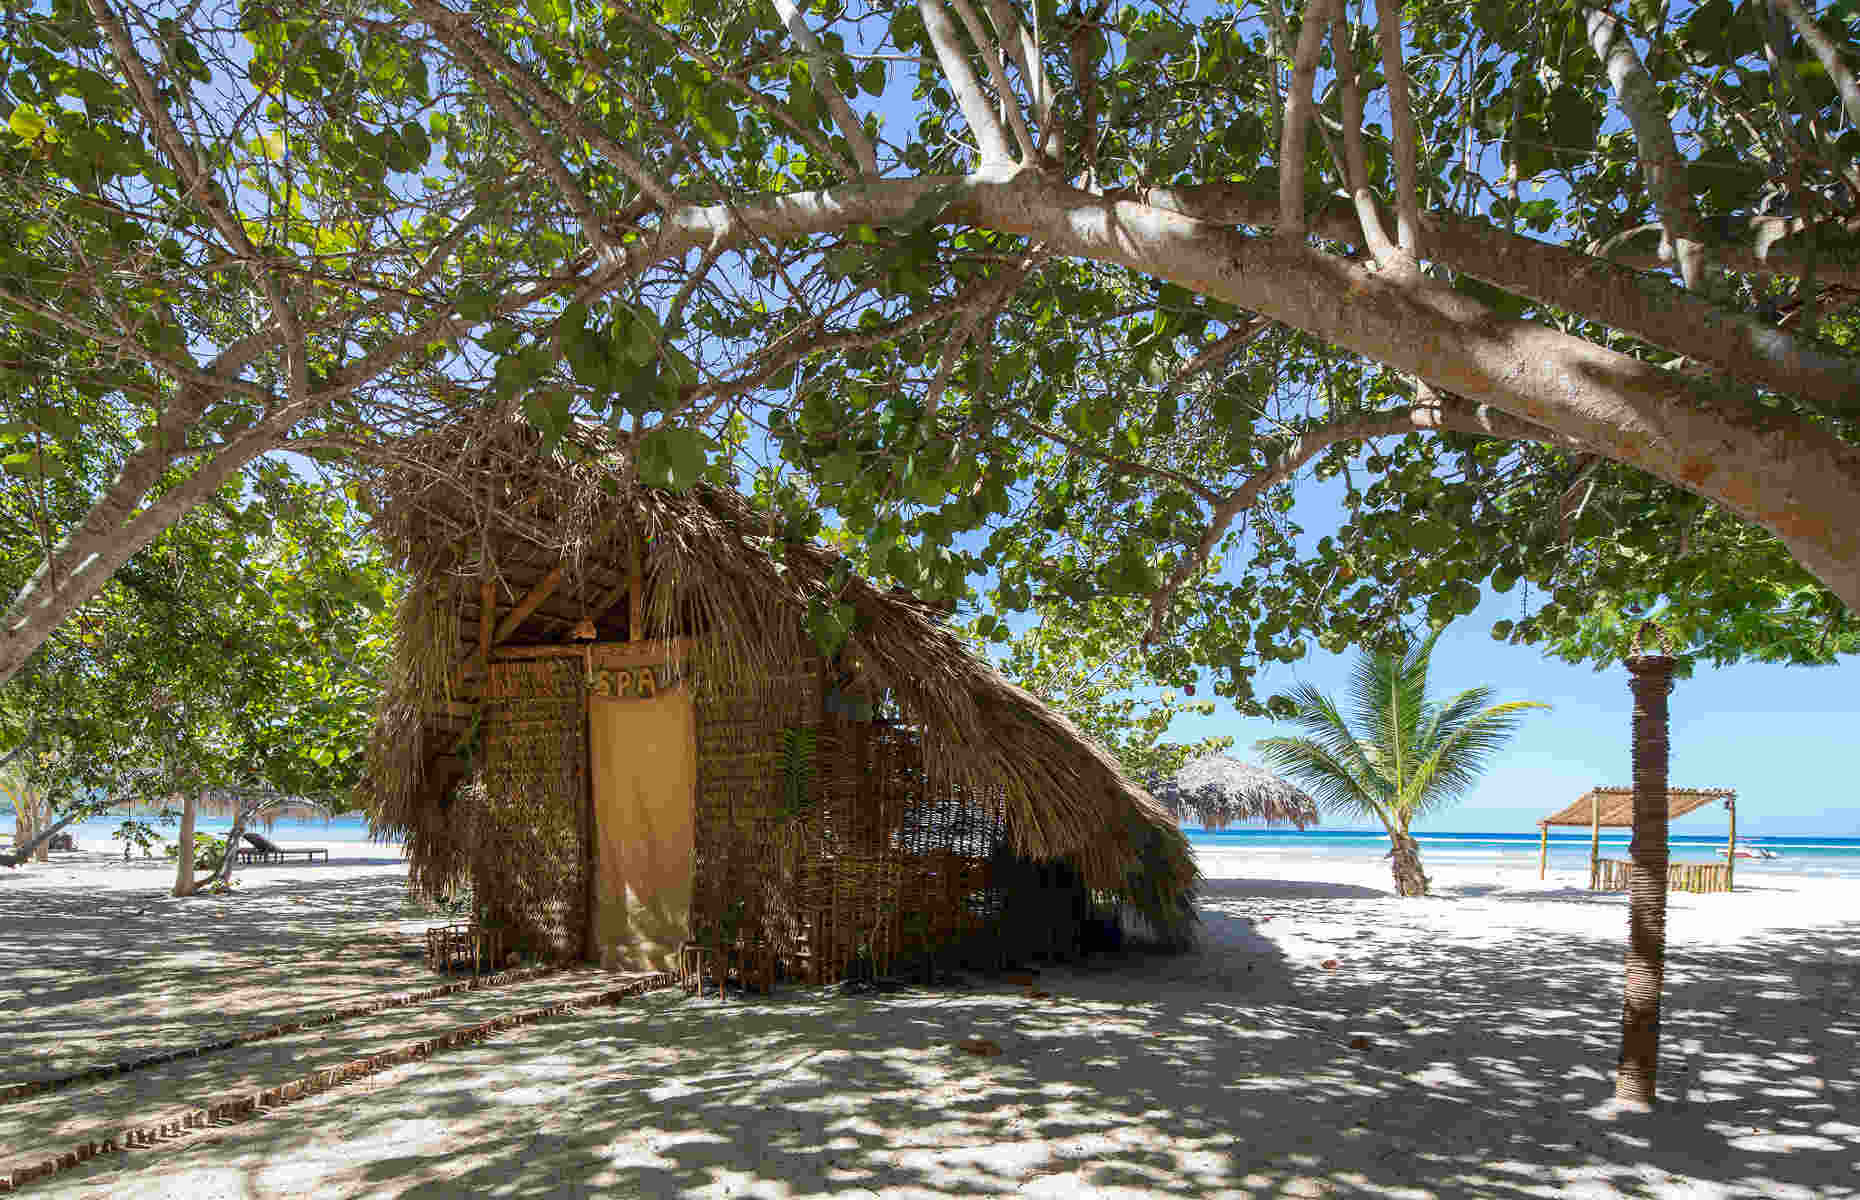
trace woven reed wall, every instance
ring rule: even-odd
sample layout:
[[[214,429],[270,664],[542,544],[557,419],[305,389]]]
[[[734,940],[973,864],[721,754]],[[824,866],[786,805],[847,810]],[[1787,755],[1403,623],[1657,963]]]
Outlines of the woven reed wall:
[[[579,659],[492,664],[478,735],[476,779],[467,791],[476,896],[487,920],[506,928],[506,945],[553,960],[579,959],[584,953],[587,923],[586,702]]]
[[[764,680],[762,686],[725,694],[706,688],[696,706],[697,770],[694,881],[691,917],[692,940],[715,947],[740,947],[745,954],[797,963],[805,960],[808,948],[796,892],[801,848],[795,821],[784,811],[784,729],[819,731],[821,708],[820,678],[816,664],[804,661],[790,675]]]
[[[912,729],[822,715],[822,687],[816,664],[806,662],[790,675],[732,696],[709,695],[698,704],[697,859],[693,906],[693,939],[731,952],[745,975],[771,970],[778,960],[789,977],[821,982],[890,969],[897,961],[961,941],[992,926],[1002,915],[1002,898],[989,884],[989,859],[1004,837],[999,806],[926,787],[920,736]],[[788,785],[788,730],[806,730],[814,740],[804,793],[796,796]]]

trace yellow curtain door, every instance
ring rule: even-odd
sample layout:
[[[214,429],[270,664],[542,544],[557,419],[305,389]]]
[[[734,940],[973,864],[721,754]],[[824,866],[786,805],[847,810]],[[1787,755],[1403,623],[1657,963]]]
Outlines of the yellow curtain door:
[[[596,885],[592,914],[594,951],[602,967],[631,971],[674,969],[678,947],[688,935],[693,882],[696,768],[694,707],[688,689],[675,687],[649,699],[591,699],[590,727],[596,846]]]

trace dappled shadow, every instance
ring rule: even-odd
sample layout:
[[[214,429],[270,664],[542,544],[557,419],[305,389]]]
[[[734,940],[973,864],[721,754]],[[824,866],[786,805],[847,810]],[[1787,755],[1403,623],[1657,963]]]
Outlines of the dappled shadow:
[[[0,1085],[59,1075],[156,1051],[179,1048],[269,1026],[311,1006],[334,1006],[349,998],[429,983],[412,929],[424,923],[408,903],[404,865],[399,859],[358,857],[348,863],[369,873],[345,872],[339,864],[244,868],[245,885],[229,896],[171,897],[173,863],[127,864],[148,877],[148,885],[90,891],[24,880],[0,892]],[[90,856],[121,871],[125,864],[104,854]]]
[[[563,1197],[590,1195],[813,1195],[864,1189],[888,1195],[1083,1194],[1264,1196],[1422,1194],[1531,1198],[1557,1193],[1793,1197],[1851,1195],[1860,1146],[1857,986],[1860,982],[1860,929],[1779,932],[1738,947],[1673,948],[1669,961],[1661,1112],[1607,1116],[1621,1008],[1619,938],[1522,931],[1490,937],[1475,954],[1449,936],[1378,936],[1379,931],[1420,925],[1452,906],[1317,897],[1295,907],[1362,928],[1332,970],[1275,951],[1269,910],[1293,903],[1210,894],[1203,917],[1228,934],[1253,921],[1243,940],[1166,961],[1126,955],[1127,970],[1042,970],[1037,985],[1051,1000],[988,980],[966,990],[908,990],[859,998],[816,989],[722,1003],[663,994],[444,1056],[372,1097],[357,1088],[160,1157],[160,1187],[264,1195],[312,1180],[319,1195]],[[66,1191],[99,1196],[153,1195],[154,1170],[124,1170],[121,1161],[80,1166]],[[970,1057],[953,1044],[976,1035],[1000,1045],[999,1057]]]

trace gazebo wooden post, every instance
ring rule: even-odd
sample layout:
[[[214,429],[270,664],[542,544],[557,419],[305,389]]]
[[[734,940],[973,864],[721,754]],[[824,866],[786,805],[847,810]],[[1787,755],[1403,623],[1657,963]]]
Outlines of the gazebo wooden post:
[[[1547,863],[1547,852],[1548,822],[1539,822],[1540,826],[1540,881],[1546,877]]]
[[[1590,889],[1595,891],[1599,886],[1599,850],[1600,806],[1599,788],[1591,791],[1592,834],[1590,868],[1591,866]]]
[[[1736,821],[1735,796],[1727,799],[1726,804],[1729,814],[1729,837],[1727,849],[1726,874],[1726,892],[1733,891],[1734,866],[1737,846],[1736,835]]]

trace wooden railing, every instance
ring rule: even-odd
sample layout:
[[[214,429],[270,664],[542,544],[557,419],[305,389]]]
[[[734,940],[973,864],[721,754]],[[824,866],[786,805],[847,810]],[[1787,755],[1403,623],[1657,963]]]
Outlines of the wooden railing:
[[[1717,863],[1668,863],[1669,890],[1696,893],[1727,892],[1731,890],[1729,865]],[[1631,860],[1598,859],[1590,887],[1595,890],[1623,891],[1628,889],[1633,867]]]

